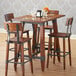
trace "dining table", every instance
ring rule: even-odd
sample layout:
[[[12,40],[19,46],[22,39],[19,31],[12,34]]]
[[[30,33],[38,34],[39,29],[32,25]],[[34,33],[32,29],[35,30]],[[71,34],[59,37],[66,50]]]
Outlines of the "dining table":
[[[16,17],[12,20],[16,21],[20,21],[23,25],[23,28],[29,25],[26,25],[26,23],[32,24],[33,29],[33,33],[32,44],[32,48],[33,58],[36,58],[41,60],[41,68],[43,72],[45,69],[45,34],[44,27],[46,22],[51,21],[52,21],[53,26],[54,30],[53,28],[55,34],[59,32],[58,31],[57,19],[64,17],[66,15],[56,14],[58,15],[53,14],[49,14],[45,17],[38,17],[30,15],[26,15],[18,17]],[[39,24],[40,28],[40,33],[39,31],[40,35],[40,56],[38,56],[34,54],[37,47],[37,28]],[[57,37],[56,42],[56,49],[60,49],[59,43],[59,39]],[[60,62],[60,57],[59,56],[57,57],[59,62]],[[59,54],[58,52],[57,54]]]

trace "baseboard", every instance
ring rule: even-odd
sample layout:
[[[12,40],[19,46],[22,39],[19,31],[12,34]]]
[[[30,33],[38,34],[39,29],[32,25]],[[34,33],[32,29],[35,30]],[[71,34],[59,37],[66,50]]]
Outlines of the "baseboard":
[[[76,35],[71,35],[71,39],[76,39]]]
[[[5,32],[7,31],[2,28],[0,28],[0,33],[7,33]],[[71,35],[71,39],[76,39],[76,35]],[[47,37],[48,33],[47,34],[46,32],[45,37]],[[32,35],[32,31],[30,31],[31,36]]]
[[[3,28],[0,28],[0,33],[6,33],[6,29],[5,31]]]

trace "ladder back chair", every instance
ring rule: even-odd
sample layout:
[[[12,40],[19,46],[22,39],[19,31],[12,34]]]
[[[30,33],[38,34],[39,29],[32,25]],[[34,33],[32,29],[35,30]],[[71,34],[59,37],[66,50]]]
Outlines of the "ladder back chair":
[[[49,61],[49,56],[53,56],[53,62],[55,65],[55,56],[59,56],[57,55],[58,51],[60,53],[59,57],[63,57],[63,66],[65,71],[65,58],[68,54],[69,56],[69,62],[71,67],[71,47],[70,42],[71,30],[73,21],[73,17],[69,18],[67,18],[65,26],[67,27],[67,29],[66,33],[61,32],[63,33],[56,33],[58,34],[53,33],[49,34],[49,40],[48,49],[47,62],[47,67],[48,69]],[[56,49],[56,38],[62,38],[63,40],[63,51],[61,51],[58,49]],[[52,38],[54,38],[54,50],[51,50],[50,44],[51,46],[50,38],[54,37]],[[68,40],[68,51],[64,50],[66,49],[65,46],[65,41],[66,37]],[[52,51],[54,53],[49,52]]]
[[[14,68],[16,72],[17,68],[17,64],[21,64],[22,68],[22,76],[24,76],[25,72],[24,74],[24,64],[30,61],[31,69],[32,74],[33,72],[33,65],[32,61],[31,48],[31,38],[19,36],[20,34],[21,32],[22,34],[22,24],[20,23],[10,23],[6,22],[5,21],[4,26],[7,31],[7,36],[8,34],[7,38],[6,43],[7,41],[6,49],[7,47],[6,52],[6,59],[5,72],[5,76],[7,76],[8,68],[8,63],[14,63]],[[8,45],[12,44],[13,42],[16,46],[15,47],[14,54],[14,58],[9,58],[9,53],[10,55],[9,51],[9,47],[11,47]],[[24,43],[27,43],[28,45],[28,55],[24,55]],[[12,32],[13,33],[17,35],[18,36],[12,37],[11,36]],[[20,44],[21,48],[19,50],[18,47]],[[20,55],[20,56],[17,55],[21,54]],[[20,60],[20,61],[17,60],[21,59]],[[26,58],[27,57],[29,58]],[[25,62],[25,60],[26,60],[26,61]]]

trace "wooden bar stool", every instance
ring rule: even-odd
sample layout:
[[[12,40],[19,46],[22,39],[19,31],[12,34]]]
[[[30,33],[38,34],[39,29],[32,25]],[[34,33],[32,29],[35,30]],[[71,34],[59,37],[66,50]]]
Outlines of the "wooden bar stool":
[[[63,57],[63,61],[64,71],[65,69],[65,58],[68,54],[69,55],[69,59],[70,65],[71,67],[71,48],[70,43],[71,29],[73,20],[72,16],[71,18],[67,18],[66,24],[67,28],[67,32],[65,33],[56,33],[58,34],[53,33],[49,34],[49,40],[48,49],[47,62],[47,67],[48,69],[49,60],[49,56],[54,56],[53,58],[53,62],[55,65],[55,56],[59,56],[57,55],[58,51],[60,53],[59,57]],[[58,49],[56,49],[56,38],[63,38],[63,51],[61,51]],[[54,37],[54,50],[55,51],[51,50],[50,44],[51,46],[51,44],[50,38]],[[65,50],[65,41],[66,37],[68,40],[68,51]],[[51,53],[51,51],[52,51],[54,53]]]
[[[14,13],[8,13],[4,15],[4,16],[6,22],[11,22],[12,24],[14,17]],[[24,30],[24,24],[22,25],[23,29],[23,33],[27,33],[26,34],[29,39],[29,30]],[[14,51],[14,48],[10,48],[10,51]],[[24,48],[24,50],[27,50],[29,48]],[[16,36],[16,35],[15,34],[15,36]]]
[[[49,23],[47,21],[44,27],[45,31],[48,30],[50,31],[50,34],[53,30],[53,25],[49,25]],[[50,10],[48,13],[48,15],[55,15],[59,14],[59,11],[57,10]],[[37,43],[39,43],[39,35],[40,27],[38,27],[38,35],[37,39],[38,37]],[[49,46],[46,44],[49,42],[45,42],[45,46]],[[47,50],[49,48],[44,48]],[[51,40],[52,40],[52,39],[51,38]]]
[[[22,31],[22,24],[20,23],[10,23],[6,22],[5,21],[4,26],[7,31],[7,36],[8,34],[7,38],[6,42],[7,41],[6,57],[6,61],[5,72],[5,76],[7,76],[8,68],[8,63],[14,63],[14,68],[16,72],[17,68],[17,64],[21,64],[22,68],[22,76],[24,76],[24,70],[25,72],[24,68],[24,64],[30,61],[31,69],[32,74],[33,72],[33,65],[32,61],[31,48],[31,38],[19,36],[21,32],[21,34],[23,34]],[[12,44],[13,42],[16,46],[14,52],[14,56],[15,54],[14,58],[10,58],[9,60],[9,48],[10,46],[8,45]],[[24,43],[28,43],[28,57],[27,59],[26,56],[27,58],[27,55],[24,55]],[[13,33],[17,35],[16,37],[11,37],[12,32]],[[17,48],[20,44],[21,48],[19,49]],[[18,61],[19,58],[21,61]],[[20,56],[17,55],[20,54]],[[26,60],[25,62],[25,59],[26,57]],[[20,53],[19,54],[19,52],[20,52]]]

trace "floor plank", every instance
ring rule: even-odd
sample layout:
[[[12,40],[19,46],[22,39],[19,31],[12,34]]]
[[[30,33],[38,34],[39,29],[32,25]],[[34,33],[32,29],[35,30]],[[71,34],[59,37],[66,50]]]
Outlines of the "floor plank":
[[[41,68],[40,61],[38,60],[33,60],[33,65],[34,65],[33,69],[34,67],[34,73],[32,74],[30,70],[30,64],[29,63],[25,64],[25,76],[76,76],[76,40],[71,40],[71,44],[72,48],[71,47],[72,51],[72,65],[70,68],[68,61],[68,55],[66,58],[66,70],[64,71],[63,69],[62,62],[62,60],[60,64],[56,59],[56,64],[53,64],[53,62],[51,58],[50,59],[50,64],[48,69],[47,69],[45,64],[45,71],[43,72],[42,73]],[[0,76],[5,76],[4,72],[5,74],[5,63],[6,49],[6,41],[5,43],[6,38],[6,34],[0,34]],[[18,68],[17,72],[14,71],[13,64],[9,64],[8,72],[8,76],[21,76],[22,72],[21,70],[21,66],[19,64],[17,68]],[[60,43],[62,46],[62,42],[60,39]],[[12,52],[11,56],[11,58],[13,54]],[[61,48],[62,50],[62,47]]]

